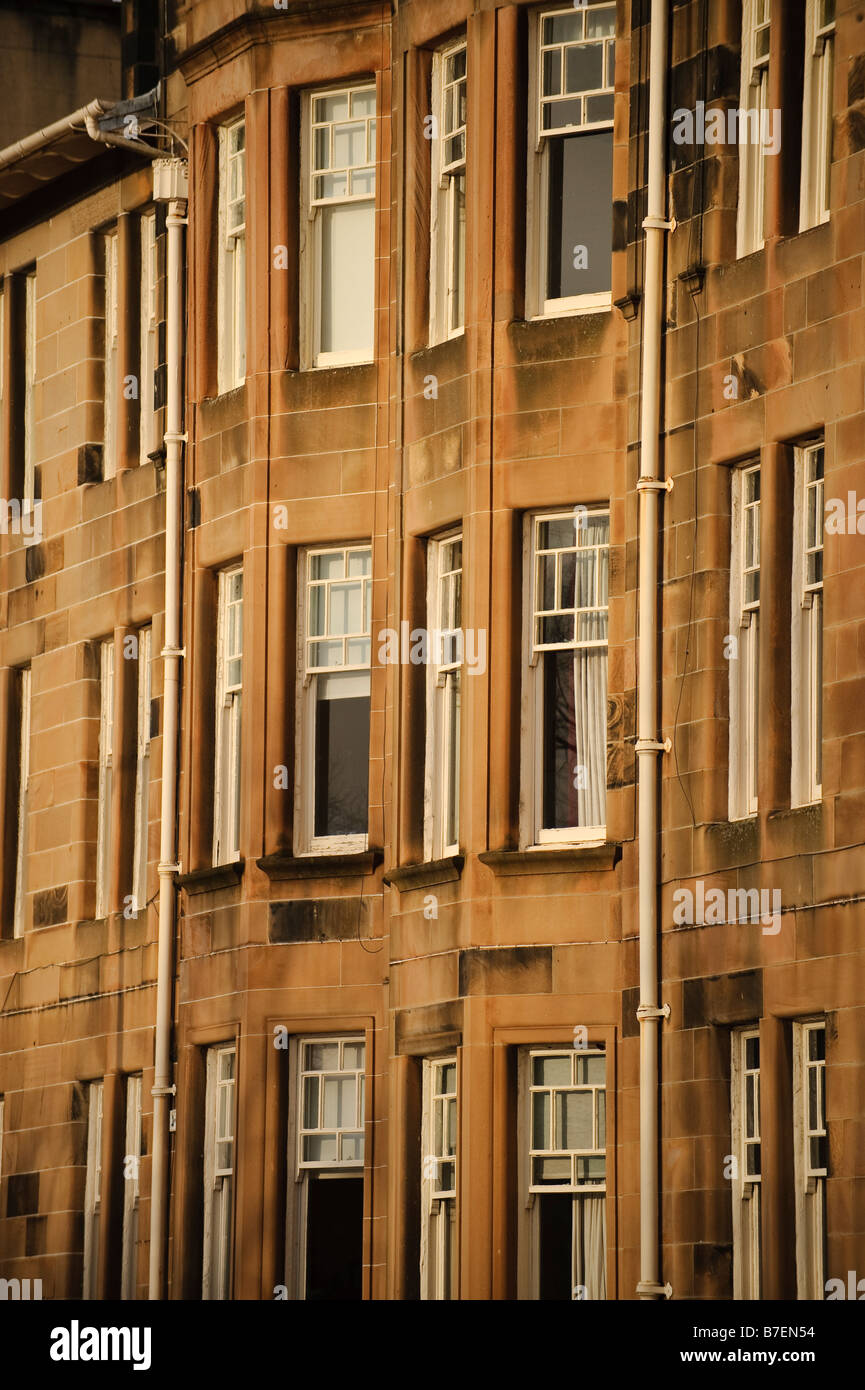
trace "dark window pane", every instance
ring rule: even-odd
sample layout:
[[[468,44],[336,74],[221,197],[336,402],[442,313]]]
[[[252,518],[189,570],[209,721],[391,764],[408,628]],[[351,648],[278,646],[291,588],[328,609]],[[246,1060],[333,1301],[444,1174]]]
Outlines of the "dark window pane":
[[[583,124],[582,98],[574,98],[549,102],[544,105],[543,112],[543,129],[559,129],[569,126],[579,126]]]
[[[596,90],[604,87],[604,72],[603,67],[604,47],[602,43],[573,47],[566,50],[566,91],[570,93]]]
[[[542,658],[544,665],[544,690],[543,813],[542,825],[544,829],[562,829],[577,825],[577,791],[574,785],[576,762],[574,675],[574,652],[569,650],[561,652],[547,652]]]
[[[607,121],[612,121],[614,113],[614,100],[612,94],[592,96],[586,98],[586,124],[592,124]]]
[[[604,131],[558,138],[549,141],[548,262],[546,298],[553,299],[609,291],[611,286],[612,220],[612,131]],[[576,247],[586,249],[575,257]]]
[[[540,1204],[539,1225],[539,1299],[543,1301],[562,1301],[572,1299],[572,1218],[573,1198],[568,1195],[549,1195],[534,1198]]]
[[[307,1220],[306,1299],[316,1301],[360,1300],[362,1296],[363,1240],[363,1178],[358,1177],[333,1180],[308,1179]]]
[[[322,686],[320,682],[316,705],[315,748],[315,789],[314,832],[316,836],[366,834],[368,821],[368,785],[370,700],[368,695],[342,699],[322,699]]]

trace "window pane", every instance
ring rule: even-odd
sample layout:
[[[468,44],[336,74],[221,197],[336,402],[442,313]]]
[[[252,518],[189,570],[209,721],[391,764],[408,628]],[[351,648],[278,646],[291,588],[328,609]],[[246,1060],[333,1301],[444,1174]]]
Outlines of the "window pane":
[[[345,1162],[363,1160],[363,1134],[345,1134],[341,1136],[341,1159]]]
[[[546,17],[544,21],[544,29],[543,40],[544,44],[557,43],[582,39],[582,15],[573,13],[564,13]]]
[[[550,1129],[550,1095],[546,1092],[533,1093],[533,1128],[532,1147],[536,1149],[548,1149],[552,1147]]]
[[[355,1097],[356,1083],[354,1077],[325,1077],[323,1085],[323,1127],[328,1128],[341,1128],[353,1122],[355,1117]]]
[[[344,555],[342,551],[337,551],[321,554],[315,554],[310,557],[310,576],[312,580],[341,578],[344,574]]]
[[[811,1060],[825,1060],[825,1030],[822,1028],[810,1030],[808,1034],[808,1055]]]
[[[375,169],[364,169],[353,172],[351,176],[351,187],[350,191],[353,196],[373,196],[375,191]]]
[[[316,694],[315,735],[315,787],[314,832],[316,836],[363,834],[367,831],[368,809],[369,723],[370,699],[368,693],[339,698],[340,683],[358,680],[354,675],[344,676],[327,677],[327,690],[320,681]]]
[[[556,1094],[556,1133],[554,1147],[568,1149],[593,1149],[593,1095],[590,1091],[571,1092],[560,1092]]]
[[[303,1140],[303,1159],[308,1162],[335,1162],[337,1157],[336,1135],[306,1135]]]
[[[576,742],[574,719],[575,702],[574,679],[574,652],[568,650],[560,652],[547,652],[542,656],[543,667],[543,829],[565,828],[577,825]]]
[[[569,126],[577,126],[583,123],[582,101],[578,98],[568,100],[561,100],[545,104],[543,110],[543,126],[544,130],[553,129],[558,129]]]
[[[556,49],[543,54],[543,95],[561,95],[561,50]]]
[[[571,1058],[567,1056],[534,1057],[534,1074],[533,1081],[534,1085],[557,1086],[567,1086],[571,1084]]]
[[[303,1086],[304,1092],[303,1117],[303,1128],[308,1129],[318,1128],[319,1122],[319,1078],[314,1076],[304,1078]]]
[[[591,124],[609,121],[613,120],[614,108],[614,99],[612,94],[587,97],[586,102],[586,123]]]
[[[341,120],[348,117],[348,93],[341,93],[333,95],[315,98],[314,122]],[[358,115],[362,113],[355,107],[354,114]]]
[[[761,1170],[761,1144],[751,1144],[746,1147],[746,1167],[748,1176],[760,1176]]]
[[[456,1094],[456,1064],[449,1064],[439,1069],[439,1094]]]
[[[533,1182],[537,1184],[552,1183],[571,1183],[571,1160],[568,1156],[564,1158],[535,1158],[534,1163]]]
[[[579,1083],[603,1085],[605,1080],[605,1056],[589,1056],[581,1057],[577,1056],[577,1079]]]
[[[604,87],[604,45],[599,43],[572,47],[566,50],[566,79],[565,90],[570,93],[594,90]]]
[[[374,266],[374,206],[368,202],[321,208],[321,310],[320,343],[322,352],[351,351],[371,356],[373,348]]]
[[[330,632],[335,635],[359,632],[363,630],[362,616],[362,591],[360,583],[333,586],[331,590],[331,605]]]
[[[586,33],[588,38],[614,37],[615,33],[615,5],[588,9],[586,17]]]
[[[808,1073],[808,1126],[811,1131],[822,1127],[820,1118],[819,1107],[818,1073],[816,1068],[809,1068]]]
[[[540,641],[544,644],[567,643],[573,642],[574,636],[574,616],[555,616],[542,619],[540,634]]]
[[[324,174],[316,179],[314,197],[319,198],[335,198],[346,197],[348,190],[347,176],[344,172],[335,174]]]
[[[596,1093],[597,1100],[598,1148],[604,1148],[606,1140],[605,1124],[606,1114],[606,1096],[605,1091],[600,1091]]]
[[[314,136],[314,169],[321,170],[330,168],[330,132],[328,126],[315,130]]]
[[[451,329],[455,330],[463,326],[465,315],[465,259],[466,183],[465,174],[455,176],[454,183],[453,214],[454,221],[453,230],[453,293],[451,309]]]
[[[746,1038],[746,1066],[749,1070],[753,1070],[759,1067],[759,1037]]]
[[[556,555],[539,555],[538,564],[538,607],[542,610],[553,610],[556,606],[556,588],[555,584],[556,568]]]
[[[366,153],[366,123],[357,123],[335,127],[333,133],[333,151],[334,165],[337,169],[364,164]]]
[[[552,299],[609,291],[611,287],[612,222],[612,131],[604,131],[562,137],[549,141],[549,210],[547,298]]]
[[[577,1158],[576,1175],[578,1183],[603,1183],[605,1179],[605,1158],[601,1157]]]
[[[317,1071],[336,1071],[339,1067],[338,1043],[315,1043],[307,1045],[306,1069]]]
[[[369,666],[371,645],[368,638],[350,639],[346,644],[346,660],[348,665],[356,665]]]
[[[366,117],[375,115],[376,103],[376,95],[374,88],[352,92],[351,116],[356,117]]]
[[[364,550],[352,551],[348,552],[347,567],[347,573],[349,577],[361,577],[371,575],[371,552],[368,548]]]
[[[541,521],[538,525],[538,539],[537,544],[539,550],[545,550],[574,546],[576,533],[573,516],[569,516],[546,521]]]
[[[357,1043],[345,1043],[343,1049],[343,1069],[347,1071],[362,1071],[364,1067],[365,1044],[361,1042]]]

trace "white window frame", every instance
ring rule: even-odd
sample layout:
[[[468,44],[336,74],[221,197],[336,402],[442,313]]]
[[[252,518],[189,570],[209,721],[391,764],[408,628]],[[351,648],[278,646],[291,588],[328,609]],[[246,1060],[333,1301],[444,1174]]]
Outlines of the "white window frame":
[[[441,1058],[423,1059],[422,1127],[422,1214],[420,1259],[421,1299],[426,1300],[454,1300],[458,1298],[459,1234],[457,1211],[459,1136],[459,1068],[457,1055],[453,1054]]]
[[[87,1148],[84,1214],[83,1297],[86,1301],[98,1297],[98,1268],[101,1201],[104,1081],[91,1081],[87,1086],[88,1107]]]
[[[755,460],[732,470],[730,634],[737,642],[737,656],[729,661],[729,820],[745,819],[756,814],[758,810],[759,717],[760,539],[761,500],[748,499],[749,479],[755,474],[759,485],[761,481],[760,463]],[[756,575],[756,599],[751,578]]]
[[[315,751],[317,684],[319,679],[345,672],[365,673],[371,685],[372,543],[361,541],[306,547],[300,550],[298,560],[297,663],[298,676],[296,728],[295,791],[295,835],[296,853],[303,855],[364,852],[368,846],[368,834],[315,835]],[[366,618],[363,630],[355,633],[334,635],[330,640],[343,642],[341,663],[324,666],[318,662],[315,643],[327,634],[314,635],[310,633],[311,592],[313,587],[331,588],[350,579],[360,580],[362,586],[361,609]],[[344,556],[343,580],[313,580],[311,573],[313,557],[341,552]],[[369,564],[364,574],[348,576],[349,556],[361,553],[369,555]],[[363,641],[367,646],[367,661],[353,659]],[[331,597],[329,592],[325,598],[328,634],[330,625]]]
[[[572,1193],[574,1200],[572,1223],[572,1298],[578,1299],[577,1286],[585,1287],[589,1298],[606,1299],[608,1243],[606,1229],[607,1155],[606,1095],[610,1069],[606,1049],[592,1043],[584,1048],[551,1045],[520,1048],[518,1060],[518,1165],[519,1170],[518,1295],[521,1299],[537,1299],[540,1295],[540,1218],[539,1201],[545,1194]],[[557,1123],[555,1092],[592,1092],[593,1144],[590,1149],[535,1148],[533,1095],[544,1090],[550,1094],[551,1127]],[[604,1232],[603,1258],[593,1280],[594,1295],[585,1279],[586,1271],[579,1271],[578,1235],[574,1218],[577,1204],[587,1198],[600,1198]],[[571,1067],[571,1081],[552,1088],[534,1081],[534,1060],[539,1057],[568,1059]],[[569,1170],[560,1182],[544,1184],[535,1181],[535,1160],[569,1161]],[[579,1079],[580,1060],[599,1056],[604,1062],[604,1081],[600,1083]],[[589,1181],[579,1175],[579,1162],[599,1160],[604,1162],[604,1178]],[[555,1140],[555,1131],[551,1128],[550,1139]],[[603,1094],[602,1106],[597,1094]]]
[[[134,1299],[136,1295],[137,1276],[139,1202],[139,1177],[142,1129],[141,1115],[142,1077],[140,1073],[126,1076],[125,1144],[124,1153],[124,1192],[122,1232],[121,1299]]]
[[[759,1026],[732,1030],[731,1038],[731,1120],[733,1169],[731,1181],[732,1194],[734,1299],[756,1300],[761,1298],[762,1274],[761,1212],[762,1198],[760,1096],[761,1083]],[[757,1047],[756,1067],[752,1055],[754,1041]]]
[[[817,803],[822,799],[822,675],[824,607],[823,570],[825,450],[823,440],[794,449],[794,534],[791,613],[791,804],[796,807]]]
[[[288,1188],[285,1256],[287,1289],[289,1298],[304,1301],[307,1296],[307,1264],[308,1198],[310,1181],[365,1178],[366,1154],[366,1069],[369,1062],[369,1046],[365,1034],[332,1034],[293,1036],[290,1041],[289,1058],[290,1073],[295,1079],[291,1089],[292,1101],[289,1107],[287,1142],[288,1164]],[[344,1045],[361,1046],[363,1050],[363,1069],[348,1069],[345,1074],[356,1078],[355,1105],[359,1103],[360,1121],[350,1128],[313,1130],[304,1126],[304,1077],[337,1075],[338,1071],[315,1069],[307,1065],[307,1047],[319,1044],[336,1044],[340,1046],[338,1062],[344,1061]],[[361,1157],[332,1161],[317,1162],[304,1159],[303,1137],[316,1133],[361,1133]],[[323,1090],[319,1082],[318,1115],[322,1114]]]
[[[832,155],[834,62],[835,41],[834,0],[806,0],[801,180],[800,185],[800,231],[825,223],[830,219],[830,178]]]
[[[543,828],[544,729],[543,724],[543,653],[547,651],[602,649],[609,655],[609,641],[590,640],[548,644],[538,641],[541,610],[537,607],[539,562],[538,538],[540,525],[545,522],[570,519],[575,529],[575,546],[585,518],[610,518],[610,509],[606,506],[556,508],[528,513],[524,519],[523,625],[522,754],[523,770],[520,821],[521,847],[526,849],[573,845],[600,845],[606,840],[606,822],[594,826]],[[609,539],[605,545],[588,547],[607,554],[607,585],[609,585]],[[608,599],[606,605],[599,602],[592,611],[610,610]],[[606,712],[605,708],[604,763],[606,769]],[[603,794],[605,813],[607,791],[605,770]]]
[[[157,430],[155,378],[158,347],[158,283],[156,218],[155,209],[142,214],[140,221],[140,384],[139,459],[141,464],[147,464],[150,454],[160,446]]]
[[[152,627],[141,628],[138,634],[138,668],[136,736],[136,764],[133,841],[133,905],[136,915],[145,910],[147,901],[148,840],[151,732],[152,668],[151,664],[152,644]]]
[[[103,481],[116,475],[118,466],[119,342],[119,297],[118,234],[115,228],[104,234],[103,241],[104,273],[104,417],[103,440]]]
[[[334,1035],[305,1037],[299,1040],[297,1150],[297,1172],[312,1171],[362,1170],[364,1166],[365,1134],[365,1102],[366,1042],[363,1036]],[[342,1083],[355,1078],[354,1123],[333,1125],[326,1123],[325,1104],[326,1080],[335,1078]],[[337,1068],[315,1068],[307,1064],[309,1048],[329,1045],[338,1047]],[[332,1137],[336,1140],[337,1157],[333,1159],[316,1159],[308,1157],[305,1148],[305,1140]],[[306,1103],[308,1082],[316,1079],[317,1118],[315,1124],[307,1124],[309,1109]],[[344,1062],[346,1047],[363,1049],[360,1067],[345,1067]],[[360,1154],[349,1155],[347,1146],[359,1137]]]
[[[435,860],[459,853],[459,835],[462,689],[464,681],[462,633],[462,533],[457,531],[428,541],[427,620],[429,655],[426,677],[427,709],[425,766],[425,860]],[[459,565],[445,570],[446,563],[453,565],[456,558]],[[455,757],[450,754],[452,741],[455,749]],[[436,636],[445,633],[440,642]]]
[[[312,90],[303,94],[301,124],[302,167],[301,181],[300,281],[302,290],[301,335],[301,366],[304,370],[328,368],[372,362],[375,355],[375,320],[377,261],[375,254],[370,272],[373,284],[373,310],[372,339],[368,347],[323,351],[321,347],[323,278],[322,263],[322,219],[318,211],[329,206],[371,203],[376,224],[376,176],[378,111],[375,103],[376,87],[373,81]],[[374,99],[373,115],[345,118],[350,123],[367,122],[365,164],[335,168],[333,164],[333,127],[340,122],[313,122],[314,104],[317,98],[348,96],[350,113],[352,97],[372,92]],[[346,175],[346,195],[319,196],[320,189],[315,180],[327,171],[313,169],[314,131],[329,127],[330,172]],[[354,176],[366,174],[372,168],[372,192],[353,192]]]
[[[529,15],[529,148],[527,194],[526,315],[533,320],[612,311],[612,290],[550,299],[546,295],[549,212],[549,141],[558,134],[591,131],[613,130],[613,120],[564,126],[557,130],[544,131],[542,108],[549,99],[542,95],[542,72],[544,53],[542,42],[544,20],[555,15],[586,14],[591,6],[549,8]],[[614,88],[605,87],[599,92],[615,94]],[[611,43],[615,54],[615,36],[604,44]]]
[[[214,1045],[207,1049],[204,1166],[204,1217],[202,1291],[202,1300],[226,1300],[231,1298],[233,1254],[234,1195],[236,1160],[236,1114],[237,1050],[236,1043]],[[230,1157],[231,1163],[219,1162]],[[224,1113],[220,1125],[220,1110]]]
[[[213,865],[235,863],[240,857],[240,822],[242,754],[243,622],[243,565],[233,565],[218,574],[218,610],[217,633]],[[240,577],[240,596],[231,592],[237,577]]]
[[[758,132],[762,132],[768,113],[768,96],[771,0],[742,0],[742,27],[740,69],[740,110],[754,110],[758,112]],[[742,258],[762,248],[765,243],[765,192],[766,154],[762,144],[749,141],[752,124],[749,120],[739,120],[739,191],[737,217],[737,258]]]
[[[821,1141],[828,1151],[825,1098],[826,1056],[826,1020],[808,1020],[793,1023],[793,1111],[797,1298],[801,1300],[824,1300],[827,1167],[813,1162],[812,1143]],[[809,1056],[811,1035],[823,1033],[823,1059],[813,1061]],[[815,1125],[808,1106],[810,1077],[816,1071],[817,1116]]]
[[[36,460],[35,437],[35,394],[37,362],[36,305],[36,269],[28,272],[24,278],[24,341],[25,347],[24,378],[24,447],[23,452],[22,521],[25,513],[35,506],[35,476]]]
[[[244,114],[221,125],[218,132],[219,144],[218,249],[217,292],[218,351],[217,355],[218,391],[221,395],[243,385],[246,377],[247,350],[246,273],[246,122]],[[232,181],[236,175],[243,192],[232,191]],[[240,136],[244,142],[240,148],[234,148]]]
[[[111,863],[111,825],[113,794],[114,690],[114,642],[112,637],[100,642],[100,719],[98,760],[96,890],[95,916],[97,920],[107,916],[109,909]]]
[[[23,934],[25,913],[30,765],[30,747],[32,674],[30,667],[23,667],[18,673],[19,744],[18,755],[19,776],[17,820],[16,869],[14,902],[13,937],[19,937]]]
[[[460,88],[467,100],[467,42],[464,36],[433,55],[432,90],[433,139],[431,144],[431,245],[429,338],[432,345],[465,333],[466,205],[466,121],[459,122]],[[462,184],[462,241],[455,235],[460,213],[459,180]],[[461,54],[465,60],[466,73],[457,75],[453,68]],[[453,115],[452,123],[448,126],[448,109]]]

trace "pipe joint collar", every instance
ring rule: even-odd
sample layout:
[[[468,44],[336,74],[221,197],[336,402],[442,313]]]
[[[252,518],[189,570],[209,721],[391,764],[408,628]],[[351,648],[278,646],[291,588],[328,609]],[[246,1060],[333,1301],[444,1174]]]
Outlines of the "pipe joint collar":
[[[672,1296],[673,1290],[669,1282],[663,1285],[659,1283],[641,1281],[636,1287],[636,1291],[639,1296],[644,1298],[659,1297],[663,1296],[668,1301]]]

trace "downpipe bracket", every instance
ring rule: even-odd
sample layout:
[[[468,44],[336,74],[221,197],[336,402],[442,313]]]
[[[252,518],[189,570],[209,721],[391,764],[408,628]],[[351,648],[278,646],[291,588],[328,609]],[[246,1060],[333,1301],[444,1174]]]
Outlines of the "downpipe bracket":
[[[642,738],[638,738],[635,743],[635,751],[638,755],[641,753],[670,753],[672,749],[672,741],[669,737],[662,742],[658,742],[648,739]]]
[[[643,219],[642,225],[643,229],[649,229],[674,232],[678,225],[675,218],[667,220],[649,215]]]
[[[162,1098],[176,1095],[177,1088],[175,1083],[169,1086],[152,1086],[150,1095],[154,1098]]]
[[[640,1282],[636,1287],[636,1293],[642,1297],[658,1297],[662,1296],[668,1301],[672,1296],[673,1290],[669,1282],[663,1285],[659,1283],[645,1282]]]
[[[636,1011],[636,1017],[640,1022],[649,1021],[662,1018],[669,1019],[671,1012],[671,1007],[668,1002],[660,1006],[639,1005]]]
[[[650,491],[670,493],[673,489],[674,485],[674,480],[672,476],[663,479],[647,478],[639,478],[636,485],[637,492],[650,492]]]

